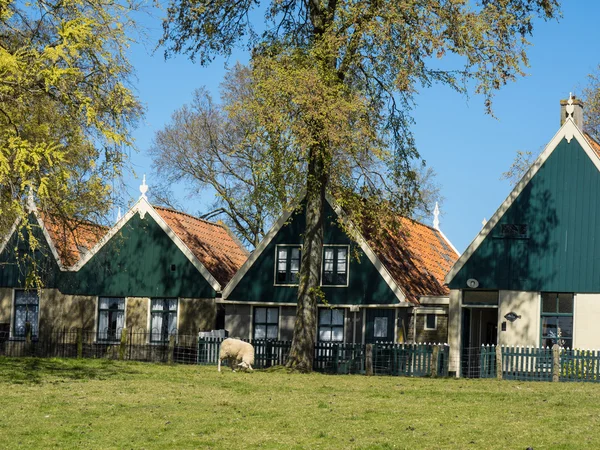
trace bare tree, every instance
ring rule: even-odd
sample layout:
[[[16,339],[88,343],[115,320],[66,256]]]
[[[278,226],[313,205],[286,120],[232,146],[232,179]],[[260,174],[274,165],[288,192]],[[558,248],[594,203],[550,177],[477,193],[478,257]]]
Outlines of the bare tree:
[[[295,197],[301,186],[295,171],[288,168],[303,163],[287,145],[285,133],[273,133],[265,138],[262,144],[249,144],[246,136],[256,132],[256,125],[251,114],[244,114],[237,110],[235,115],[229,114],[228,109],[233,102],[252,95],[249,79],[249,68],[237,64],[226,76],[221,86],[221,104],[216,103],[205,88],[197,89],[190,104],[182,107],[172,115],[171,122],[156,134],[150,153],[154,159],[153,166],[164,181],[157,193],[159,202],[172,206],[173,198],[166,187],[178,181],[188,182],[189,191],[195,193],[210,187],[216,192],[216,198],[208,214],[220,212],[219,218],[225,222],[242,241],[254,247],[260,242],[272,221]],[[276,170],[265,171],[265,160],[272,160],[268,165]]]

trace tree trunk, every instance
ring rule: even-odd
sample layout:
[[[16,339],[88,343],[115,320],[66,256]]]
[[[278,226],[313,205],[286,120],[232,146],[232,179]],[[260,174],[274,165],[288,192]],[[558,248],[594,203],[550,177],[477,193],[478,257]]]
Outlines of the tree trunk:
[[[293,337],[287,367],[303,372],[312,372],[314,352],[317,330],[317,306],[321,297],[320,280],[323,246],[323,233],[325,197],[329,177],[326,150],[323,146],[316,145],[311,148],[307,179],[306,210],[306,227],[304,235],[299,276],[298,302]]]

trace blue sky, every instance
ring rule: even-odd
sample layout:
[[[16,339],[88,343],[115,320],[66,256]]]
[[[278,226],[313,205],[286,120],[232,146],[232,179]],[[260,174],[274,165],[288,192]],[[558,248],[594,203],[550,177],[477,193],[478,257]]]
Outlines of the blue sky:
[[[443,86],[436,86],[421,91],[416,98],[414,133],[419,151],[429,166],[434,168],[445,199],[442,209],[441,229],[459,251],[463,251],[479,231],[484,217],[489,219],[511,190],[508,181],[500,181],[501,174],[509,168],[517,150],[539,151],[553,136],[559,127],[559,100],[568,97],[569,92],[579,93],[586,83],[586,76],[600,64],[600,27],[596,24],[600,13],[600,2],[593,0],[565,1],[562,20],[547,22],[537,21],[529,52],[530,64],[527,76],[501,89],[496,95],[494,102],[495,118],[485,114],[482,97],[460,95]],[[139,151],[131,155],[132,167],[138,177],[128,173],[125,178],[126,189],[133,200],[140,196],[138,189],[142,174],[146,173],[149,185],[158,182],[151,167],[152,161],[146,153],[156,132],[169,122],[172,112],[191,100],[193,90],[204,85],[218,98],[218,88],[226,69],[237,61],[247,62],[248,54],[239,50],[227,61],[220,59],[205,68],[181,56],[164,61],[161,48],[153,54],[153,40],[160,38],[161,26],[158,19],[145,21],[150,28],[150,43],[131,47],[131,61],[137,72],[136,93],[147,108],[146,117],[134,134]],[[175,186],[175,193],[190,212],[205,210],[213,200],[211,192],[194,193],[191,197],[184,186]]]

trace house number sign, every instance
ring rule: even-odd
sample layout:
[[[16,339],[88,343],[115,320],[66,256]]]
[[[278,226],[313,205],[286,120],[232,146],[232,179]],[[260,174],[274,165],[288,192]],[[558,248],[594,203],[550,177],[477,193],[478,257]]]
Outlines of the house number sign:
[[[513,322],[517,319],[521,319],[521,315],[517,315],[517,314],[513,312],[508,312],[504,317],[509,321],[512,323]]]

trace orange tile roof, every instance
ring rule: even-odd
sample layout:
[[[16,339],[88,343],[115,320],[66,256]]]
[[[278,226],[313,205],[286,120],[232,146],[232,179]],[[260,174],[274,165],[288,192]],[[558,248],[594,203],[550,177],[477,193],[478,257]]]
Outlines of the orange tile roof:
[[[596,154],[600,157],[600,143],[599,143],[591,137],[588,133],[584,132],[584,135],[588,141],[590,145]]]
[[[106,233],[109,228],[87,221],[72,219],[67,219],[57,215],[47,214],[42,214],[42,218],[46,229],[57,251],[59,257],[63,266],[68,267],[73,265],[79,261]]]
[[[406,218],[401,218],[399,230],[394,233],[390,231],[376,241],[368,239],[369,243],[383,264],[411,302],[418,303],[419,296],[431,296],[448,295],[449,290],[444,284],[444,278],[459,256],[450,244],[438,230]]]
[[[197,258],[223,287],[235,274],[247,259],[248,253],[240,243],[230,233],[224,225],[212,223],[181,212],[166,208],[154,206],[157,212]]]

